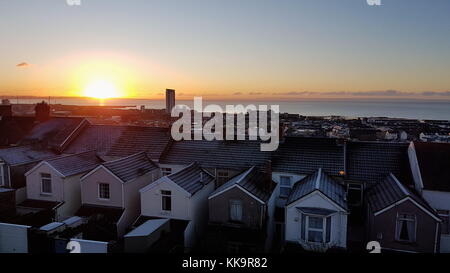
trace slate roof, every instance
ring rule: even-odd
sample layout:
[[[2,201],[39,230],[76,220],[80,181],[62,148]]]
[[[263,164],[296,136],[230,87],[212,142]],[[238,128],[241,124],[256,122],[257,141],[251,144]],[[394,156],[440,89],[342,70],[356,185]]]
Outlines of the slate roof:
[[[338,205],[345,210],[347,210],[346,190],[343,185],[336,181],[325,173],[321,168],[314,173],[306,177],[300,181],[296,183],[291,192],[286,203],[290,204],[315,191],[319,191],[326,196],[332,200]]]
[[[339,143],[338,140],[329,138],[316,138],[294,137],[287,137],[284,142],[280,144],[278,151],[275,152],[273,156],[273,171],[282,172],[302,174],[308,175],[314,173],[317,169],[321,168],[328,173],[335,175],[344,170],[344,145]]]
[[[215,178],[201,168],[198,163],[194,163],[179,171],[169,175],[166,177],[184,189],[192,195],[193,195],[200,190],[206,185],[214,181]]]
[[[72,155],[68,155],[62,156],[45,161],[54,168],[65,177],[66,177],[90,171],[102,163],[102,160],[97,156],[96,151],[91,151]]]
[[[162,156],[160,163],[186,165],[197,162],[204,168],[221,168],[241,170],[249,168],[253,166],[263,166],[271,157],[270,152],[260,152],[260,141],[252,141],[248,140],[244,141],[224,141],[216,140],[212,141],[202,140],[183,140],[181,141],[173,141],[166,152]]]
[[[434,210],[429,206],[427,202],[420,197],[410,189],[404,185],[392,174],[389,174],[383,181],[372,187],[366,192],[366,198],[369,205],[374,213],[383,209],[407,197],[411,198],[432,213],[435,214]]]
[[[126,130],[126,126],[99,125],[89,125],[84,128],[77,138],[72,141],[64,151],[64,153],[79,153],[92,150],[96,150],[100,154],[104,154],[108,152],[116,141],[118,140],[124,130]]]
[[[107,155],[114,156],[126,156],[143,151],[147,152],[150,158],[154,160],[159,160],[162,154],[169,142],[171,138],[169,129],[165,128],[150,127],[128,126],[117,140],[112,146]]]
[[[0,158],[8,164],[11,165],[15,165],[24,164],[28,163],[35,162],[51,158],[57,157],[58,155],[52,151],[46,149],[42,149],[41,147],[34,145],[25,145],[23,146],[18,146],[4,149],[0,149]]]
[[[147,156],[145,152],[141,152],[136,154],[115,160],[103,163],[102,165],[110,171],[124,182],[128,182],[149,172],[158,168],[152,160]]]
[[[165,128],[150,127],[128,126],[102,125],[90,125],[83,129],[77,138],[65,149],[64,153],[77,153],[95,149],[101,154],[110,156],[123,157],[145,151],[154,160],[159,160],[164,150],[165,150],[171,139],[169,129]]]
[[[234,177],[224,184],[215,190],[210,196],[213,196],[235,185],[238,185],[251,193],[262,201],[267,202],[272,194],[274,189],[276,185],[271,179],[271,177],[269,181],[266,180],[268,179],[267,174],[260,171],[255,167],[251,167],[251,168]]]
[[[84,120],[84,118],[64,117],[54,117],[46,121],[38,124],[34,126],[30,133],[25,136],[22,142],[25,144],[27,143],[42,142],[46,142],[50,145],[54,146],[58,146],[62,145],[65,140],[71,135]]]
[[[408,147],[407,143],[373,142],[347,142],[347,156],[346,160],[347,166],[347,173],[346,179],[360,182],[375,183],[381,182],[386,176],[392,173],[406,182],[410,182],[410,176],[409,163],[407,151]]]
[[[424,185],[424,189],[429,190],[441,191],[450,192],[450,143],[434,143],[414,142],[414,145],[422,179]]]

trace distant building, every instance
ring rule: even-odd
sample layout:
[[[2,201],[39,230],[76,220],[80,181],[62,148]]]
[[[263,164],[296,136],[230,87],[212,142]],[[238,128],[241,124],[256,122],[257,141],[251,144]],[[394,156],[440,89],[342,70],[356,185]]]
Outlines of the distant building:
[[[175,90],[171,89],[166,89],[166,113],[170,115],[173,108],[174,106],[175,108]]]

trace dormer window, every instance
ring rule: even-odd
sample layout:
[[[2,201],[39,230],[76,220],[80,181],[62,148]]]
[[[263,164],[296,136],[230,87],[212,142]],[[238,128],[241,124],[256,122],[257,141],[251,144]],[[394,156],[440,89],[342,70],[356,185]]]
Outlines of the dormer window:
[[[41,194],[47,195],[51,195],[52,193],[52,184],[51,175],[47,173],[42,173],[40,174],[41,178]]]
[[[281,176],[280,179],[280,195],[278,195],[282,198],[287,198],[289,195],[292,188],[292,177],[290,176]]]

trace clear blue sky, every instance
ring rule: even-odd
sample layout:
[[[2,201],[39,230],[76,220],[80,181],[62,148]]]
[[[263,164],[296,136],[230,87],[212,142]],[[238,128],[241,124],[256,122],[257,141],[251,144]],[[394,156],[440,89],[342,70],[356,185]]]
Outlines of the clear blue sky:
[[[299,92],[370,91],[396,90],[417,93],[424,91],[444,92],[450,90],[450,0],[382,0],[382,7],[367,6],[366,0],[181,0],[177,1],[169,0],[81,0],[82,6],[68,6],[65,0],[0,0],[0,94],[32,94],[47,95],[76,94],[89,79],[89,73],[124,77],[118,80],[133,96],[146,97],[158,96],[165,87],[176,88],[187,95],[198,93],[216,95],[249,94],[267,96],[295,95]],[[15,66],[23,61],[29,65]]]

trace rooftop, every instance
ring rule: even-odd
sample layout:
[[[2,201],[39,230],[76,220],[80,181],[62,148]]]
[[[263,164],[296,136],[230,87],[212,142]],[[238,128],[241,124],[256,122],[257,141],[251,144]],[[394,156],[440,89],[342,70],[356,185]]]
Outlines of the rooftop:
[[[102,160],[97,156],[96,151],[89,151],[82,153],[62,156],[48,160],[45,161],[65,177],[66,177],[82,173],[87,172],[93,169],[102,163]]]
[[[169,175],[166,177],[184,189],[192,195],[196,193],[206,185],[214,181],[214,177],[200,167],[198,163],[194,163],[179,171]]]
[[[53,158],[58,155],[52,151],[43,148],[39,146],[33,145],[23,145],[25,146],[20,146],[2,149],[0,149],[0,159],[4,161],[10,165],[16,165],[29,163],[47,159]]]
[[[432,143],[414,142],[414,145],[422,179],[424,185],[424,189],[428,190],[445,191],[450,191],[450,143]]]
[[[319,191],[320,192],[329,198],[343,209],[347,210],[346,190],[340,183],[329,176],[321,169],[319,169],[314,173],[306,177],[297,183],[296,183],[291,192],[286,203],[290,204],[315,191]]]
[[[215,190],[210,196],[210,198],[236,185],[240,186],[264,202],[267,202],[270,198],[276,185],[271,178],[268,178],[268,174],[260,171],[255,167],[251,167],[251,168],[234,177],[230,180]]]
[[[149,172],[153,170],[158,169],[157,165],[149,158],[145,152],[141,152],[136,154],[111,161],[101,164],[124,182],[128,182]]]
[[[392,174],[389,174],[382,182],[375,185],[366,192],[366,196],[368,203],[371,208],[373,212],[379,211],[407,197],[411,198],[422,206],[426,208],[431,212],[434,213],[434,210],[420,197],[410,189],[404,185]]]

